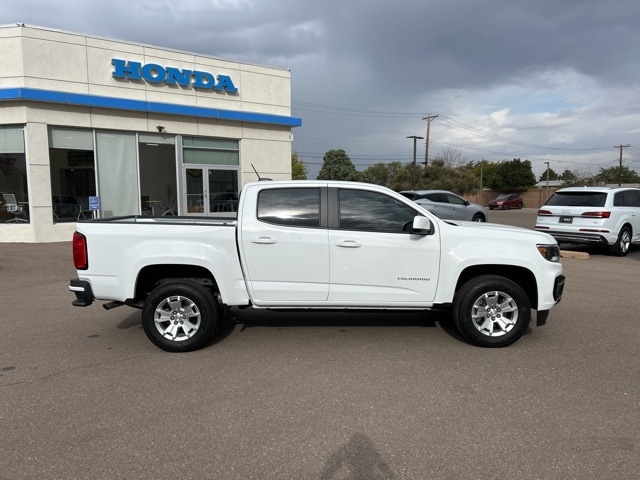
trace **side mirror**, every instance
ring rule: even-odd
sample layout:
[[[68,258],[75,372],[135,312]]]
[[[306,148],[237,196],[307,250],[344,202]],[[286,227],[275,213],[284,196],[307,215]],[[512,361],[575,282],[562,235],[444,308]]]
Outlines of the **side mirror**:
[[[434,233],[433,227],[432,223],[430,219],[424,216],[415,216],[413,222],[412,227],[412,231],[411,233],[419,235],[429,235]]]

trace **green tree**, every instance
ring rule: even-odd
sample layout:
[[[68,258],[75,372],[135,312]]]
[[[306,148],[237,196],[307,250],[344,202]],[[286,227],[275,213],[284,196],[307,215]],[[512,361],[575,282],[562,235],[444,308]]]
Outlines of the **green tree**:
[[[622,168],[618,167],[613,167],[605,169],[601,167],[599,172],[595,177],[597,182],[606,184],[629,183],[640,183],[640,178],[638,173],[623,164]]]
[[[484,188],[491,184],[500,164],[495,162],[491,162],[484,159],[472,165],[474,173],[479,180],[479,184],[481,188]]]
[[[292,180],[306,180],[308,173],[308,168],[303,162],[301,158],[295,151],[291,156]]]
[[[553,180],[558,180],[559,176],[552,168],[548,167],[540,176],[538,182],[542,182],[547,180],[547,169],[548,171],[548,178],[550,181]]]
[[[559,176],[559,179],[566,183],[567,182],[571,182],[578,178],[578,175],[572,171],[567,169]]]
[[[463,195],[477,191],[479,187],[479,180],[473,168],[468,164],[455,167],[448,166],[444,159],[436,157],[427,167],[420,165],[415,166],[415,190],[428,189],[440,189],[449,190],[458,194]],[[413,164],[406,164],[397,172],[389,186],[396,191],[409,190],[412,188],[413,180]]]
[[[491,189],[503,191],[521,191],[529,188],[535,186],[536,182],[531,166],[531,162],[527,160],[523,161],[519,159],[515,159],[511,161],[504,161],[499,164],[494,177],[488,185]]]
[[[394,190],[399,191],[405,190],[409,190],[412,188],[413,178],[413,164],[409,163],[401,166],[391,180],[389,187]],[[422,175],[421,171],[423,167],[419,166],[415,166],[415,173],[416,171],[415,178],[417,179]],[[418,188],[418,183],[416,183],[416,188]]]
[[[323,158],[323,165],[317,177],[318,180],[336,180],[357,181],[361,181],[361,173],[357,171],[347,154],[341,149],[327,151]]]
[[[479,187],[479,179],[472,168],[467,165],[461,165],[454,167],[448,166],[446,160],[436,157],[428,167],[422,169],[417,188],[422,189],[439,189],[448,190],[458,194],[463,195],[477,191]]]
[[[378,163],[368,167],[362,172],[361,177],[362,181],[365,182],[390,187],[392,184],[396,175],[402,168],[402,164],[396,161],[395,162],[385,163]]]

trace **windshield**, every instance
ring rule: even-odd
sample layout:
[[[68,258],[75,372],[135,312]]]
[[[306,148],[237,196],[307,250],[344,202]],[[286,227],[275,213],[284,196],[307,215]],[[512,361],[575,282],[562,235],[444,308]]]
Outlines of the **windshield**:
[[[556,206],[567,206],[590,207],[603,207],[607,198],[607,194],[603,192],[557,192],[549,198],[545,204],[545,205]]]

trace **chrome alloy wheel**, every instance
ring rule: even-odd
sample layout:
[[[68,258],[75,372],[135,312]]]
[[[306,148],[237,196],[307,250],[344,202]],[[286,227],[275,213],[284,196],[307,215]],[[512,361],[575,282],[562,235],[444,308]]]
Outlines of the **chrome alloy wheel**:
[[[472,320],[475,327],[481,334],[492,337],[497,337],[505,335],[513,329],[518,319],[518,307],[516,302],[512,297],[505,293],[500,291],[489,291],[477,298],[472,307]]]
[[[161,301],[155,310],[154,317],[155,327],[162,336],[171,341],[182,341],[190,338],[199,330],[201,323],[201,315],[200,311],[194,302],[190,299],[186,297],[177,295],[168,297]]]
[[[621,233],[619,239],[618,238],[619,245],[619,249],[621,253],[626,254],[629,250],[631,242],[631,235],[629,231],[630,230],[624,229]]]

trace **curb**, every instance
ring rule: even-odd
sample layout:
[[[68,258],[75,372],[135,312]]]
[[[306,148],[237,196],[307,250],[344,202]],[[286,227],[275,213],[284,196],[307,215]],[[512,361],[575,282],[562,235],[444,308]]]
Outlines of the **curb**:
[[[571,251],[561,250],[559,255],[563,258],[570,258],[582,260],[587,260],[589,259],[589,255],[587,252],[583,252]]]

